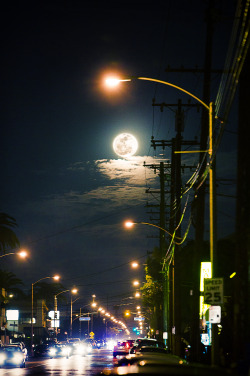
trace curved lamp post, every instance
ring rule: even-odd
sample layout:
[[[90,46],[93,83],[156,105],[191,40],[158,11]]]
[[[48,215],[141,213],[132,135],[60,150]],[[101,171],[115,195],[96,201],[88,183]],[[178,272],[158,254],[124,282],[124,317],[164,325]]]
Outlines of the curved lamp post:
[[[17,252],[13,252],[5,254],[0,256],[0,258],[5,257],[11,255],[16,255],[23,259],[27,257],[28,253],[24,250],[23,251]]]
[[[57,310],[57,296],[63,293],[70,291],[69,289],[62,291],[58,293],[55,295],[54,296],[54,327],[55,325],[55,313]],[[57,328],[53,328],[55,329],[55,335],[57,338]]]
[[[209,117],[209,150],[200,150],[197,152],[208,152],[210,157],[209,182],[209,211],[210,233],[210,257],[212,272],[213,273],[214,244],[214,208],[213,210],[214,202],[214,198],[213,181],[214,181],[212,165],[213,143],[213,130],[214,108],[214,103],[210,101],[209,105],[204,102],[199,98],[193,94],[181,87],[176,85],[169,82],[147,77],[136,77],[130,76],[132,77],[128,77],[120,79],[119,77],[110,77],[105,80],[106,85],[111,88],[118,86],[121,82],[125,82],[134,80],[134,79],[154,82],[166,85],[174,88],[192,97],[198,102],[208,111]],[[182,151],[178,151],[175,153],[182,153]]]
[[[32,284],[32,288],[31,293],[32,297],[31,312],[31,353],[33,356],[33,317],[34,299],[34,285],[35,285],[41,281],[47,279],[51,279],[51,278],[55,280],[56,281],[57,281],[61,278],[57,275],[53,276],[50,276],[44,277],[40,279],[33,283]]]
[[[183,88],[169,82],[147,77],[132,77],[134,76],[122,79],[116,77],[106,78],[106,84],[110,87],[116,87],[120,82],[131,81],[134,79],[154,82],[172,87],[192,97],[198,102],[208,111],[209,119],[209,150],[200,150],[197,152],[208,152],[210,157],[209,167],[209,214],[210,236],[210,259],[212,272],[211,277],[213,277],[213,272],[214,250],[214,187],[213,189],[214,181],[213,170],[212,165],[213,143],[213,131],[214,109],[214,103],[210,101],[209,105],[204,102],[199,98],[193,94]],[[214,349],[213,340],[212,345],[212,354],[214,353]],[[178,151],[174,153],[182,153],[182,151]],[[167,232],[166,230],[162,228],[163,231]],[[143,224],[148,224],[147,222]]]
[[[73,312],[72,307],[74,302],[79,299],[80,298],[78,298],[73,301],[72,300],[72,294],[77,294],[78,290],[75,288],[71,290],[71,304],[70,319],[70,336],[72,339],[72,330],[73,316]]]

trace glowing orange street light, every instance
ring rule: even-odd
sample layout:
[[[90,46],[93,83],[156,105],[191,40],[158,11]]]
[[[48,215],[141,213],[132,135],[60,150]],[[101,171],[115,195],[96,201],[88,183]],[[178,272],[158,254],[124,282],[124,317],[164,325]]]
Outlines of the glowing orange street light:
[[[139,266],[138,262],[135,261],[131,263],[132,268],[138,268]]]
[[[11,255],[16,255],[23,259],[27,257],[28,253],[24,250],[23,250],[19,252],[13,252],[5,254],[0,256],[0,258],[5,257]]]
[[[133,282],[134,287],[135,286],[139,286],[139,282],[140,281],[136,280],[134,281]]]

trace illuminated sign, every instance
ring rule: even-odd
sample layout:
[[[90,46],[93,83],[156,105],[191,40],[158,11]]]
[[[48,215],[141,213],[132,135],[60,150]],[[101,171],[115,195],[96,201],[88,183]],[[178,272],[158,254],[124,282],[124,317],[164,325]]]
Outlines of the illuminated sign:
[[[201,266],[200,281],[200,291],[204,291],[204,279],[207,278],[211,278],[212,276],[212,271],[211,262],[201,262]]]
[[[60,311],[49,311],[48,315],[52,320],[56,320],[60,318]]]
[[[209,322],[213,323],[211,324],[220,323],[221,321],[221,307],[219,306],[210,306],[209,309]]]
[[[7,321],[18,321],[19,317],[19,310],[6,310],[6,313]]]
[[[203,292],[204,290],[204,279],[206,279],[211,278],[212,274],[212,269],[211,262],[201,262],[200,282],[200,291]],[[204,296],[200,296],[200,317],[201,319],[206,312],[209,307],[209,305],[205,304],[204,301]]]

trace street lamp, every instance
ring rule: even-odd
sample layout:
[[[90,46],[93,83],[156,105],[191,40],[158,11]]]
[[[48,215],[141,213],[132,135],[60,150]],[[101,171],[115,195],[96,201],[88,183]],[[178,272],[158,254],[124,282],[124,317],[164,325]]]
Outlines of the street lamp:
[[[19,252],[13,252],[5,254],[0,256],[0,258],[5,257],[11,255],[16,255],[23,259],[25,259],[27,257],[28,253],[24,250],[23,250]]]
[[[138,280],[134,280],[136,281],[133,281],[133,286],[139,286],[139,284],[140,284]]]
[[[57,281],[61,278],[60,277],[59,275],[54,275],[56,276],[50,276],[44,277],[40,279],[33,283],[32,284],[32,288],[31,293],[32,297],[31,312],[31,352],[33,356],[33,316],[34,298],[34,285],[35,285],[39,282],[46,279],[51,279],[51,278]]]
[[[164,332],[168,332],[168,325],[169,315],[168,296],[168,289],[166,285],[166,279],[165,277],[163,284],[163,311],[165,314],[166,315],[163,314],[163,330]],[[157,225],[151,223],[145,222],[138,222],[126,221],[125,223],[125,227],[129,229],[130,229],[136,224],[148,225],[149,226],[155,227],[167,233],[172,237],[173,237],[167,230]]]
[[[214,185],[213,156],[213,132],[214,110],[214,103],[210,101],[209,106],[199,98],[193,94],[183,88],[169,82],[151,78],[145,77],[128,77],[121,79],[118,77],[110,77],[106,79],[106,85],[112,88],[116,87],[120,82],[131,81],[135,79],[154,82],[166,85],[174,88],[192,97],[198,102],[208,111],[209,119],[209,145],[208,150],[204,150],[194,151],[195,152],[208,152],[210,158],[209,163],[209,210],[210,242],[210,259],[212,272],[211,273],[211,279],[213,276],[214,248],[214,241],[215,243],[214,234]],[[212,363],[213,365],[214,351],[214,339],[212,342]],[[185,151],[175,151],[175,153],[185,153]],[[167,232],[166,230],[162,229],[163,231]],[[191,150],[187,152],[192,152]],[[172,238],[173,242],[175,240]]]
[[[148,225],[154,227],[155,227],[165,232],[172,237],[173,237],[173,235],[165,229],[157,225],[151,223],[145,222],[137,222],[127,221],[123,224],[129,229],[131,228],[136,224]],[[177,236],[174,237],[180,240],[183,240]],[[177,242],[173,240],[174,243],[178,244]]]
[[[75,301],[79,299],[79,298],[73,301],[72,300],[72,294],[77,294],[78,290],[75,288],[71,290],[71,304],[70,319],[70,336],[72,339],[72,321],[73,323],[72,316],[73,318],[72,306]]]
[[[139,266],[138,262],[135,261],[131,263],[131,267],[135,269],[139,267]]]
[[[60,292],[55,295],[54,296],[54,324],[55,334],[57,338],[57,328],[55,326],[55,322],[56,318],[55,316],[58,308],[57,305],[57,296],[63,293],[70,291],[69,289],[65,290],[64,290]]]
[[[213,131],[214,109],[214,103],[210,101],[209,106],[199,98],[193,94],[179,86],[168,82],[152,78],[146,77],[126,77],[122,79],[118,77],[110,77],[106,78],[105,82],[108,87],[113,88],[118,86],[122,82],[126,82],[131,81],[136,79],[138,80],[149,81],[158,83],[166,85],[174,88],[192,97],[198,102],[208,111],[209,117],[209,149],[207,150],[193,151],[196,152],[208,152],[210,157],[209,172],[209,212],[210,234],[210,257],[212,272],[213,273],[214,246],[214,211],[214,193],[213,184],[214,180],[212,164],[213,144]],[[182,153],[182,151],[177,151],[174,153]]]

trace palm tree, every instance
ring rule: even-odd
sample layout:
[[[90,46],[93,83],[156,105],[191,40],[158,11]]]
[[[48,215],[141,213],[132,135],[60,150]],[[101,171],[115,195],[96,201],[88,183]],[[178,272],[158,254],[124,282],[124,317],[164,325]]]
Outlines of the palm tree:
[[[13,227],[17,227],[17,225],[16,220],[12,217],[5,213],[1,212],[0,215],[0,252],[4,254],[5,254],[7,249],[12,249],[18,247],[20,247],[20,243],[16,235],[12,229]]]
[[[0,270],[0,290],[1,292],[3,288],[6,292],[8,297],[8,293],[12,293],[15,295],[23,296],[23,292],[22,291],[18,286],[23,285],[23,284],[22,280],[17,277],[14,273],[4,270]],[[8,298],[6,297],[4,298],[1,294],[0,299],[0,300],[7,304]]]

